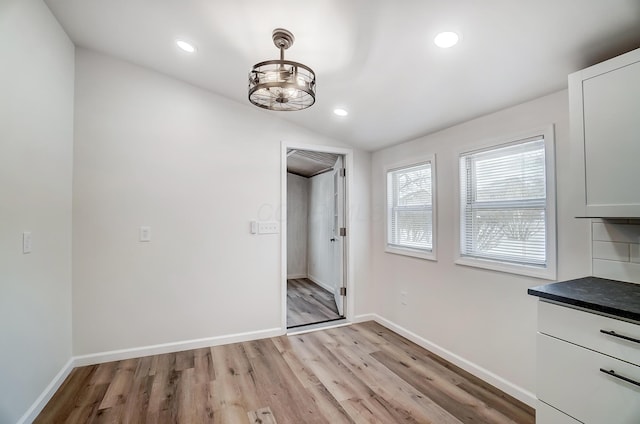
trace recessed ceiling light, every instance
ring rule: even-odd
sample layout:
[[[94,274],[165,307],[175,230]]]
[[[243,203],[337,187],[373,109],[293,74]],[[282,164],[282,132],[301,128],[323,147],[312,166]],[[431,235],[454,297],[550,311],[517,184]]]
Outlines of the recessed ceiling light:
[[[181,40],[177,40],[176,43],[179,48],[186,52],[191,53],[195,53],[196,49],[193,45],[185,41]]]
[[[434,42],[438,47],[445,48],[449,48],[453,46],[458,43],[459,39],[459,35],[454,32],[441,32],[434,38]]]
[[[333,113],[338,116],[342,116],[343,117],[348,115],[348,111],[344,109],[340,108],[335,108],[337,109],[334,109]]]

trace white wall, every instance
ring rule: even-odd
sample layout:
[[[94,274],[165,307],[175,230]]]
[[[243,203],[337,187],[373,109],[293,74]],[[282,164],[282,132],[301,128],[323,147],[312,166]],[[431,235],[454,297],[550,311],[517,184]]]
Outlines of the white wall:
[[[305,177],[299,176],[291,173],[287,173],[287,274],[288,278],[307,278],[307,272],[308,208],[309,194],[309,179]]]
[[[360,189],[361,181],[367,181],[367,185],[371,184],[372,155],[368,153],[364,154],[357,152],[354,156],[354,165],[352,169],[347,169],[347,178],[354,181],[355,190],[347,188],[348,210],[348,221],[350,225],[346,239],[347,243],[346,247],[349,254],[349,261],[348,268],[352,268],[354,276],[347,276],[356,284],[352,285],[356,290],[347,293],[347,307],[353,311],[347,311],[347,314],[354,313],[354,317],[380,310],[378,303],[378,297],[374,292],[372,277],[372,260],[372,220],[375,219],[371,205],[371,188],[365,191]]]
[[[456,247],[454,229],[457,224],[454,220],[457,162],[453,151],[461,146],[555,123],[556,145],[558,257],[558,279],[562,280],[590,275],[590,239],[589,222],[572,218],[571,196],[568,104],[567,91],[557,93],[461,124],[440,132],[376,152],[372,160],[372,196],[373,220],[372,273],[379,311],[382,317],[458,356],[465,367],[477,374],[481,372],[493,373],[503,389],[532,404],[535,391],[536,359],[536,298],[527,295],[527,288],[548,282],[538,279],[456,265],[453,261]],[[435,152],[438,172],[438,258],[437,262],[405,257],[384,252],[384,206],[385,184],[383,166],[409,158]],[[408,305],[401,306],[400,291],[407,291]]]
[[[71,216],[74,47],[46,6],[40,0],[8,0],[0,4],[0,172],[0,423],[14,423],[21,417],[71,358]],[[31,231],[33,239],[33,253],[22,254],[22,231]]]
[[[74,159],[73,294],[74,353],[78,355],[276,328],[282,328],[280,235],[250,235],[248,221],[280,219],[281,141],[328,145],[340,144],[280,120],[279,114],[236,103],[172,78],[81,48],[76,53],[76,99]],[[368,212],[368,182],[359,169],[354,202]],[[367,289],[366,253],[356,254],[354,267],[362,272],[355,277]],[[138,243],[138,226],[151,226],[152,242]],[[357,166],[368,167],[369,154],[356,151]],[[368,221],[354,230],[367,233]],[[365,313],[366,304],[358,303]]]
[[[334,247],[330,241],[333,236],[334,204],[334,172],[328,172],[310,178],[309,191],[309,224],[308,247],[308,274],[310,279],[333,293],[338,282],[334,280],[335,276],[334,263]]]
[[[593,275],[599,277],[635,283],[640,283],[640,220],[636,219],[593,219],[592,224],[592,259]]]

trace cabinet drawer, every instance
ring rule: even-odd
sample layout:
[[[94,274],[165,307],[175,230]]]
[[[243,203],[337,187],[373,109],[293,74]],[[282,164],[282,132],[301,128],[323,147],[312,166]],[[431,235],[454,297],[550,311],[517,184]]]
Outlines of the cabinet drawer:
[[[559,338],[640,366],[640,343],[628,340],[608,334],[602,333],[601,330],[612,332],[619,336],[625,336],[640,340],[640,325],[635,324],[541,301],[538,306],[538,328],[540,333]]]
[[[580,424],[580,422],[540,401],[538,401],[536,407],[536,424]]]
[[[640,382],[640,367],[592,351],[542,334],[538,334],[538,380],[537,395],[540,400],[586,424],[640,424],[640,387],[604,373],[599,369],[614,370],[616,374]]]

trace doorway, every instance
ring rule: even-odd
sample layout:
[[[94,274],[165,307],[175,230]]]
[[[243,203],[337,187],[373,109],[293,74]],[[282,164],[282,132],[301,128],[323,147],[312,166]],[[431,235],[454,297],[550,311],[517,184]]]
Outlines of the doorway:
[[[326,151],[304,148],[286,147],[286,243],[286,328],[293,329],[321,323],[330,323],[345,319],[347,291],[346,265],[347,261],[346,207],[347,185],[346,154],[334,151]]]

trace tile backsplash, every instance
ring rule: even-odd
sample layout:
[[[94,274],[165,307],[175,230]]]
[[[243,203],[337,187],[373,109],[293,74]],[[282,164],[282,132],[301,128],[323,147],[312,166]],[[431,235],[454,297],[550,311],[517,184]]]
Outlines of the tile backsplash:
[[[592,219],[592,272],[594,276],[636,283],[640,283],[640,219]]]

